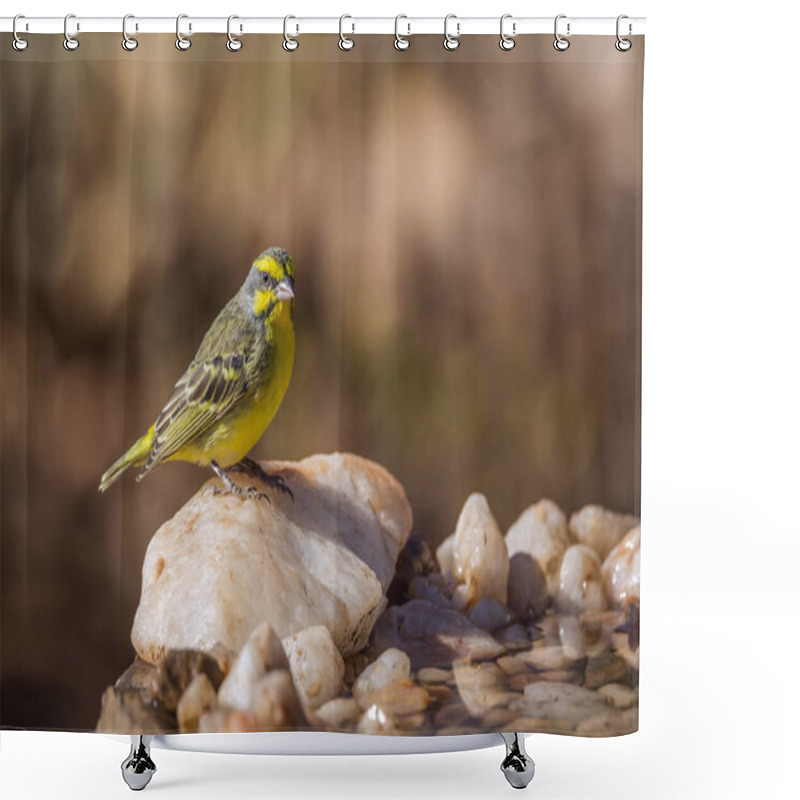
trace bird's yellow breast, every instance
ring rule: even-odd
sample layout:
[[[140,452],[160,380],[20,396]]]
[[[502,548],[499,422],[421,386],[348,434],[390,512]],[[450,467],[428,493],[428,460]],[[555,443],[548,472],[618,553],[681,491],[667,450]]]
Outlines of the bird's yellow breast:
[[[272,421],[280,406],[289,384],[293,368],[295,349],[295,338],[290,303],[281,303],[279,309],[266,325],[266,333],[270,348],[270,359],[262,375],[258,376],[251,391],[233,408],[199,439],[188,444],[175,453],[169,460],[183,460],[206,466],[213,460],[223,467],[231,466],[241,460],[256,444]]]

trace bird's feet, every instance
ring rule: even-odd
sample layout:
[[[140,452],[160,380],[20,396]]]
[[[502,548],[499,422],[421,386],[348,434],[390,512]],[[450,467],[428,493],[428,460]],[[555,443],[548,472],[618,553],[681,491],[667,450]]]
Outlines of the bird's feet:
[[[282,476],[278,474],[271,474],[266,472],[255,460],[245,457],[239,462],[231,467],[232,470],[247,472],[257,478],[272,489],[275,489],[287,494],[294,501],[294,497],[293,493]]]
[[[228,473],[213,460],[210,465],[222,482],[224,487],[211,487],[212,494],[230,494],[245,499],[264,499],[271,504],[271,499],[267,493],[260,490],[254,485],[242,487],[232,481]],[[256,477],[269,487],[287,493],[293,500],[294,496],[282,476],[270,474],[263,470],[258,463],[248,457],[227,469],[231,471],[244,471]]]
[[[271,499],[267,493],[259,490],[253,485],[242,487],[236,484],[231,481],[231,486],[226,486],[222,487],[212,486],[210,491],[214,495],[232,495],[244,499],[253,499],[258,500],[263,499],[271,504]]]

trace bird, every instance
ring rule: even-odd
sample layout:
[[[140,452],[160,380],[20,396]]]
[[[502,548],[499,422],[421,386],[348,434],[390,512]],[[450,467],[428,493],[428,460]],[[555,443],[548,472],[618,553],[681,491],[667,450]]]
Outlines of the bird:
[[[281,404],[290,382],[295,356],[294,301],[295,266],[286,249],[272,247],[264,251],[253,261],[243,285],[220,312],[204,336],[197,352],[153,424],[102,476],[98,490],[103,493],[129,466],[139,466],[137,482],[165,461],[180,460],[211,468],[222,482],[223,488],[212,488],[215,493],[233,494],[243,498],[271,499],[254,486],[241,487],[230,478],[229,471],[243,471],[257,477],[268,487],[293,495],[281,476],[268,474],[258,463],[247,455],[271,423]]]

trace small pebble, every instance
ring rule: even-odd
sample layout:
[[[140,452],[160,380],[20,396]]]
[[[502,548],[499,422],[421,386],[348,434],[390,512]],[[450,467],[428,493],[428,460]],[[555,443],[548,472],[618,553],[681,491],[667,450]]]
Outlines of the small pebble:
[[[613,605],[619,608],[624,608],[626,604],[634,600],[638,602],[640,597],[640,548],[641,540],[640,529],[637,525],[626,535],[609,554],[603,563],[601,572],[603,585],[607,599]]]
[[[576,661],[565,650],[562,646],[544,646],[546,647],[534,648],[527,651],[518,653],[517,657],[539,670],[549,670],[564,669],[572,665]]]
[[[554,597],[558,590],[561,561],[566,550],[571,544],[566,517],[559,507],[552,500],[544,499],[526,509],[509,529],[506,535],[506,542],[510,559],[517,553],[529,554],[538,564],[545,578],[549,597]]]
[[[362,733],[384,733],[397,730],[394,720],[389,716],[377,705],[372,705],[364,712],[359,721],[357,727],[358,731]]]
[[[268,622],[264,622],[254,629],[227,676],[221,684],[218,695],[221,703],[234,709],[245,711],[252,709],[254,696],[254,686],[259,679],[273,669],[289,669],[289,663],[283,648],[281,641]]]
[[[362,709],[354,698],[338,697],[327,702],[316,710],[316,715],[327,727],[339,729],[349,728],[356,724],[362,713]]]
[[[616,708],[622,710],[629,708],[638,702],[638,692],[627,685],[619,683],[610,683],[601,687],[598,691],[608,698],[609,702]]]
[[[356,698],[360,706],[365,709],[377,705],[388,715],[394,718],[403,715],[412,714],[426,709],[430,704],[431,698],[427,691],[409,679],[402,679],[381,687],[366,695],[360,695]]]
[[[283,639],[282,643],[287,656],[293,680],[304,706],[313,710],[341,694],[344,672],[344,663],[328,629],[323,625],[309,627],[298,633]]]
[[[417,680],[423,683],[440,683],[445,682],[453,678],[453,671],[441,669],[439,668],[431,667],[429,668],[422,668],[417,673]]]
[[[558,592],[554,602],[560,611],[577,615],[586,609],[605,610],[607,604],[601,577],[601,563],[596,553],[590,548],[584,545],[572,545],[564,554],[560,570],[560,580]]]
[[[482,599],[493,599],[504,605],[507,599],[509,559],[506,543],[492,514],[485,496],[476,492],[467,498],[458,519],[453,547],[453,572],[455,580],[466,588],[469,607]]]
[[[512,676],[530,672],[528,665],[522,660],[514,656],[501,656],[496,662],[507,675]]]
[[[591,689],[598,688],[609,683],[622,683],[630,686],[633,681],[633,675],[630,665],[619,654],[609,653],[599,656],[590,657],[587,661],[585,673],[585,686]]]
[[[199,673],[194,678],[181,697],[177,706],[177,717],[179,726],[182,733],[197,733],[200,717],[209,710],[213,709],[217,702],[216,692],[213,685],[205,673]]]
[[[511,615],[508,609],[501,603],[493,599],[481,599],[473,608],[469,616],[470,621],[479,628],[491,632],[509,623],[511,619]]]
[[[588,546],[596,552],[602,562],[627,532],[637,525],[638,519],[632,516],[618,513],[603,508],[597,505],[588,505],[571,515],[569,522],[569,530],[575,542]]]
[[[508,685],[506,675],[496,664],[489,662],[474,664],[467,660],[457,661],[454,667],[454,673],[459,693],[471,716],[476,717],[481,717],[491,708],[505,703],[508,697]]]
[[[410,659],[402,650],[391,648],[386,650],[371,664],[361,673],[353,685],[353,695],[359,700],[382,687],[410,676]]]

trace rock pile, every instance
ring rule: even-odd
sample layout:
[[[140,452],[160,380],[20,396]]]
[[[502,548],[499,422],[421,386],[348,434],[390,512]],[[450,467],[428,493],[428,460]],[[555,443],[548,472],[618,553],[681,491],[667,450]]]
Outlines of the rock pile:
[[[635,731],[638,714],[639,529],[636,518],[588,505],[568,518],[550,499],[529,506],[503,536],[484,496],[474,493],[466,501],[452,533],[433,553],[422,538],[411,535],[411,511],[402,488],[382,467],[352,455],[335,454],[263,465],[284,477],[295,499],[273,494],[272,504],[201,491],[152,538],[144,563],[142,596],[131,636],[138,656],[132,665],[104,695],[98,730],[125,733],[203,732],[304,729],[382,733],[447,734],[502,730],[614,735]]]

